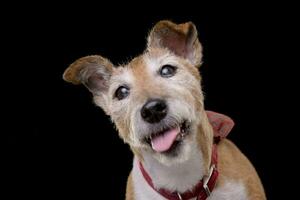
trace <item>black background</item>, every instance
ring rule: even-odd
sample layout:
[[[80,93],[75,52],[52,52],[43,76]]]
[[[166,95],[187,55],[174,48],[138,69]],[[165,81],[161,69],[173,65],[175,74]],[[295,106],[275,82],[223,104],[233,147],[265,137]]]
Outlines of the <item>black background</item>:
[[[148,31],[159,20],[168,19],[178,22],[193,21],[197,26],[200,41],[204,48],[204,63],[200,69],[203,79],[203,87],[206,98],[205,103],[207,109],[227,114],[235,120],[236,126],[229,136],[254,164],[263,182],[269,199],[274,199],[283,193],[282,184],[289,169],[291,139],[290,139],[285,111],[290,106],[288,96],[290,88],[286,86],[289,69],[282,57],[286,49],[280,47],[287,38],[283,34],[289,21],[282,18],[282,9],[273,8],[272,5],[250,4],[240,5],[232,4],[208,6],[204,5],[182,4],[163,5],[159,4],[128,6],[117,4],[113,6],[90,4],[81,4],[76,8],[59,5],[27,5],[10,6],[10,13],[3,15],[3,42],[5,49],[4,55],[8,71],[4,77],[6,98],[13,106],[9,107],[7,117],[12,122],[6,132],[4,155],[6,159],[4,173],[8,178],[4,180],[10,195],[17,195],[42,198],[50,196],[55,197],[78,197],[104,199],[124,199],[127,176],[132,166],[132,154],[127,146],[119,138],[108,117],[92,103],[91,94],[82,86],[74,86],[62,81],[62,74],[69,64],[83,56],[97,54],[109,58],[115,65],[131,59],[144,50]]]

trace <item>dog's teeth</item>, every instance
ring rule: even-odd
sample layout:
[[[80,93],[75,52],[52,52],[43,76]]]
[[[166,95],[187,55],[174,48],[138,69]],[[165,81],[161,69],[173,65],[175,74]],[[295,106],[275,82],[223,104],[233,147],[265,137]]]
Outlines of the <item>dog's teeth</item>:
[[[178,141],[182,140],[185,136],[186,135],[182,132],[179,132],[181,133],[177,135],[176,140],[177,141]]]

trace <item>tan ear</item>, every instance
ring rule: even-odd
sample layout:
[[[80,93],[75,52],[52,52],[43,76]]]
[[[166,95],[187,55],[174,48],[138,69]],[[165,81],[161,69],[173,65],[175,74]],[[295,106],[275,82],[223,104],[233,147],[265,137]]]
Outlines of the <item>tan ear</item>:
[[[177,55],[187,59],[194,65],[198,67],[201,63],[202,55],[202,47],[198,39],[197,31],[195,25],[191,22],[180,24],[176,24],[170,21],[163,20],[157,23],[153,28],[150,33],[148,37],[148,48],[166,48],[168,49]]]
[[[83,57],[77,60],[68,67],[65,71],[63,75],[63,79],[68,82],[70,82],[74,84],[84,84],[92,93],[96,95],[108,89],[109,80],[111,76],[113,69],[113,64],[108,60],[102,57],[97,55],[92,55],[94,56],[89,56]]]

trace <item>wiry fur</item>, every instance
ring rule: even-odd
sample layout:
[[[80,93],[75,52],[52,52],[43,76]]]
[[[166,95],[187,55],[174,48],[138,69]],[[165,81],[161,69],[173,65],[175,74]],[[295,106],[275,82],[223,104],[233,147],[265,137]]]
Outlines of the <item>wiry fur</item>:
[[[171,191],[183,192],[191,188],[208,173],[210,164],[213,140],[213,131],[205,113],[203,101],[204,99],[201,87],[201,78],[197,67],[201,65],[202,48],[197,36],[197,31],[194,24],[190,22],[178,25],[168,21],[158,22],[149,34],[147,48],[143,54],[124,65],[116,67],[106,59],[99,56],[88,56],[80,59],[72,64],[65,72],[64,79],[75,84],[82,83],[94,94],[94,102],[108,114],[116,125],[120,136],[131,148],[135,155],[134,167],[128,179],[126,199],[131,200],[164,199],[147,184],[142,176],[137,164],[138,160],[143,162],[144,167],[152,178],[155,187],[167,189]],[[265,199],[263,188],[254,168],[244,155],[228,140],[223,140],[218,146],[220,175],[215,189],[209,199]],[[175,156],[156,152],[142,140],[153,132],[157,132],[166,127],[178,125],[185,119],[190,125],[189,133],[182,142]],[[164,99],[168,106],[167,116],[157,124],[150,124],[143,120],[140,113],[143,106],[149,99]],[[165,79],[159,75],[159,71],[163,65],[169,64],[177,67],[176,75]],[[114,97],[117,88],[124,85],[130,88],[130,94],[125,99],[119,100]]]

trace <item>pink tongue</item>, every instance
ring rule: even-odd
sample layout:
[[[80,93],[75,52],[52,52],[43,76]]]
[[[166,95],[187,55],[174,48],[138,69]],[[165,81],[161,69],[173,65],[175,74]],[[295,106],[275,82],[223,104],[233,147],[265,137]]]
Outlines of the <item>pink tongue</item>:
[[[153,138],[151,142],[152,146],[153,149],[158,152],[162,152],[167,151],[171,147],[177,136],[180,132],[179,126],[178,128],[171,129],[160,135]]]

